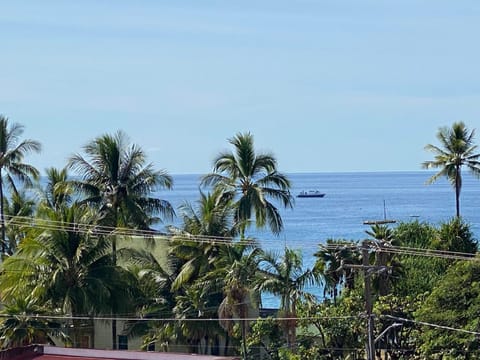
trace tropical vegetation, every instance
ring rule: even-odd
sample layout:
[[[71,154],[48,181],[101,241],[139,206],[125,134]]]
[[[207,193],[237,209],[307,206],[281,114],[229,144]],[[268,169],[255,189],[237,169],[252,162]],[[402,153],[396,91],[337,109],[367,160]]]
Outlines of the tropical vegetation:
[[[456,195],[456,216],[439,224],[415,221],[390,225],[379,223],[367,229],[363,243],[349,239],[320,239],[311,268],[305,264],[301,249],[278,246],[279,251],[262,247],[262,241],[249,236],[252,226],[270,231],[276,239],[284,228],[280,209],[293,207],[290,179],[278,170],[277,161],[273,153],[257,153],[251,133],[238,133],[229,140],[234,150],[220,153],[214,161],[213,172],[200,178],[198,202],[184,202],[177,210],[166,200],[157,198],[158,190],[173,190],[173,178],[164,170],[155,170],[140,146],[131,143],[125,133],[104,134],[91,140],[60,169],[48,168],[40,180],[38,170],[24,162],[24,156],[41,148],[35,140],[19,140],[24,128],[0,116],[0,148],[5,150],[0,157],[0,188],[2,235],[2,259],[0,277],[0,346],[4,348],[36,343],[48,343],[82,347],[106,347],[95,342],[98,323],[111,325],[111,347],[118,347],[119,335],[142,339],[143,349],[243,357],[247,359],[364,359],[367,336],[365,296],[372,299],[374,319],[374,345],[377,359],[473,359],[479,356],[480,271],[477,258],[478,245],[471,226],[460,217],[459,200],[462,165],[479,174],[474,133],[461,122],[438,132],[442,147],[428,146],[437,156],[424,167],[441,169],[430,181],[444,175],[454,184]],[[279,299],[278,309],[263,309],[262,298],[264,294],[272,294]],[[317,298],[309,291],[314,287],[323,289],[323,297]],[[159,232],[159,221],[167,226]],[[369,294],[366,280],[372,284]]]

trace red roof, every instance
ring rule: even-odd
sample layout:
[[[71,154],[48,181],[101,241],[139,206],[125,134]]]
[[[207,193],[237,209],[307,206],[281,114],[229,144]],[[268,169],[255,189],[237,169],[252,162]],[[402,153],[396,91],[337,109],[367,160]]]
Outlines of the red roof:
[[[155,352],[125,351],[82,349],[54,347],[37,345],[33,345],[23,348],[17,348],[4,351],[0,351],[0,360],[6,359],[13,360],[175,360],[235,360],[240,358],[192,354],[169,353]]]

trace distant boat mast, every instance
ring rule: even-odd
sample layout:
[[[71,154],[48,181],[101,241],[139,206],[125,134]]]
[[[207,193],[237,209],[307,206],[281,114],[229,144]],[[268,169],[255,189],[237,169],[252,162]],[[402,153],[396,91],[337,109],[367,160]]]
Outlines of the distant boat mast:
[[[367,220],[362,223],[365,225],[379,225],[396,223],[396,220],[391,219],[387,219],[386,210],[386,204],[385,200],[383,200],[383,204],[384,216],[383,220]]]

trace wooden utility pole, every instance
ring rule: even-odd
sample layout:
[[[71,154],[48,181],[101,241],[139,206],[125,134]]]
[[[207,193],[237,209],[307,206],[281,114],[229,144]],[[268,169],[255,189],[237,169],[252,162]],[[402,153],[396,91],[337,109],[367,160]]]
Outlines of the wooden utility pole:
[[[367,353],[367,360],[375,360],[375,349],[373,329],[374,329],[374,321],[372,313],[373,305],[371,295],[371,271],[373,267],[369,265],[369,250],[368,241],[362,241],[362,263],[364,272],[365,302],[365,307],[367,319],[367,341],[366,345]]]
[[[367,360],[375,360],[375,349],[374,326],[373,304],[371,290],[371,278],[372,274],[388,270],[388,266],[378,266],[369,264],[369,253],[372,241],[368,240],[364,240],[361,245],[362,257],[362,265],[343,264],[340,268],[349,268],[359,270],[363,270],[364,276],[364,287],[365,291],[364,295],[365,299],[365,307],[367,323],[367,337],[366,346]]]

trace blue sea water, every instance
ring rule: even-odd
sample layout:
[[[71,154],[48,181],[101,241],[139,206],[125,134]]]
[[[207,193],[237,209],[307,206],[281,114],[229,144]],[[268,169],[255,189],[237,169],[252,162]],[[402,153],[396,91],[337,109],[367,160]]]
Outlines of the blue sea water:
[[[406,222],[416,220],[436,225],[451,219],[455,213],[455,197],[453,188],[444,178],[431,185],[424,184],[433,173],[424,171],[411,172],[319,173],[299,173],[287,174],[292,184],[292,194],[296,195],[303,190],[319,190],[327,195],[323,198],[295,198],[294,209],[280,209],[284,224],[284,231],[277,237],[268,232],[252,230],[250,234],[259,240],[263,248],[281,253],[285,245],[302,251],[305,268],[313,266],[314,260],[313,254],[320,244],[331,238],[351,240],[360,240],[368,236],[364,232],[370,228],[362,223],[367,220],[381,220],[385,217],[401,222]],[[469,223],[476,237],[480,236],[480,213],[477,206],[480,195],[480,180],[468,174],[464,174],[461,198],[461,215]],[[161,191],[158,195],[163,199],[170,201],[176,209],[183,201],[196,202],[199,198],[200,175],[175,175],[174,180],[174,188],[170,191]],[[278,302],[272,297],[265,296],[263,300],[264,306],[275,306]],[[321,297],[321,289],[312,289],[317,296]],[[173,223],[177,225],[181,222],[177,218]]]

